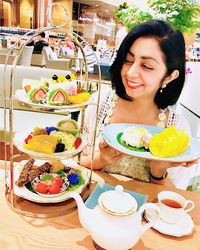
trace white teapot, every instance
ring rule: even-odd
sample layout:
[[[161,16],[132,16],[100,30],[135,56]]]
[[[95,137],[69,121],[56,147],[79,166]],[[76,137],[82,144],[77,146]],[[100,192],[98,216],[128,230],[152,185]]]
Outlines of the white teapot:
[[[147,203],[141,206],[137,212],[137,202],[134,197],[127,193],[123,192],[123,188],[121,185],[117,185],[114,190],[107,191],[101,194],[98,199],[98,204],[94,209],[90,209],[86,207],[81,197],[78,193],[73,193],[69,195],[75,199],[78,207],[78,212],[81,225],[89,231],[89,233],[95,242],[101,247],[108,250],[125,250],[129,249],[135,245],[138,241],[143,233],[153,225],[159,218],[159,208],[155,204],[151,203]],[[156,217],[152,221],[147,223],[143,225],[141,224],[143,211],[148,208],[157,210]]]

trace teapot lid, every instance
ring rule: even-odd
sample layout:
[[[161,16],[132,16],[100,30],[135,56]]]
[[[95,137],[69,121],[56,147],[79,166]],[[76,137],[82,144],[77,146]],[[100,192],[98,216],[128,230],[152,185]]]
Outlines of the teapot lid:
[[[118,215],[120,216],[127,215],[131,214],[137,210],[138,205],[136,199],[128,193],[127,192],[123,192],[123,186],[119,185],[118,184],[115,188],[115,190],[110,190],[103,193],[101,195],[98,200],[99,206],[106,212],[113,215]]]

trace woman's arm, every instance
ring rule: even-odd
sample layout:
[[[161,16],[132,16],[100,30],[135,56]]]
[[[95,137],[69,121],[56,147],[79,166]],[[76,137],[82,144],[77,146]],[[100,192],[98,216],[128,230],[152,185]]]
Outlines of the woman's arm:
[[[109,146],[106,142],[102,140],[99,145],[99,151],[95,152],[94,157],[94,162],[93,169],[101,169],[105,166],[113,165],[114,163],[124,156],[124,154],[120,152]],[[90,168],[91,164],[91,153],[90,155],[82,156],[81,157],[80,164],[86,167]]]
[[[102,169],[103,167],[102,160],[101,162],[100,156],[100,152],[95,152],[94,156],[93,169],[95,170]],[[91,155],[87,155],[85,156],[81,156],[80,163],[81,165],[86,167],[89,168],[91,167]]]
[[[152,179],[151,177],[151,180],[152,182],[160,184],[165,184],[170,183],[170,182],[169,178],[165,178],[162,180],[158,180],[156,179],[162,177],[166,172],[169,168],[181,166],[185,167],[189,167],[198,162],[198,160],[196,160],[188,162],[176,162],[160,161],[150,160],[149,162],[149,166]],[[157,178],[153,178],[154,177],[155,177]]]

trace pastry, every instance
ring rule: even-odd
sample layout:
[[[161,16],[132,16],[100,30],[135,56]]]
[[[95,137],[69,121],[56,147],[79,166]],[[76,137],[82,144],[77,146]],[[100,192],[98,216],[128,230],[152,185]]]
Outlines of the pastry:
[[[129,126],[124,130],[122,135],[121,137],[121,141],[122,141],[127,145],[129,145],[133,147],[140,148],[144,148],[148,149],[151,136],[152,136],[145,128],[141,127]]]
[[[68,103],[68,95],[66,91],[60,88],[56,89],[53,89],[51,92],[49,89],[48,98],[48,104],[58,106],[63,105],[67,105]]]

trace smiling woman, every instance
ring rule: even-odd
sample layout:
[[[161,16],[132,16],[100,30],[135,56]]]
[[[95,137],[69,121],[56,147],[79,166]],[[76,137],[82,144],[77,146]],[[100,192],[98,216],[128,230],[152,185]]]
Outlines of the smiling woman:
[[[109,124],[119,123],[138,124],[142,125],[159,126],[166,128],[171,126],[185,130],[190,134],[190,129],[187,121],[173,110],[171,106],[176,103],[181,93],[185,79],[185,45],[183,36],[181,32],[173,29],[166,21],[154,20],[153,21],[141,23],[130,31],[123,41],[118,51],[117,56],[111,68],[111,78],[113,90],[102,95],[99,114],[99,125],[97,129],[99,147],[96,152],[95,156],[94,167],[108,172],[121,174],[145,181],[150,181],[162,183],[166,183],[164,179],[167,177],[167,172],[174,185],[180,188],[186,188],[189,181],[189,173],[190,169],[185,167],[192,165],[193,161],[188,163],[184,162],[174,163],[173,159],[169,161],[161,161],[149,160],[128,155],[119,152],[109,144],[101,140],[103,127]],[[85,129],[89,134],[89,138],[92,130],[92,110],[91,108],[86,111],[86,122],[87,126]],[[89,166],[88,150],[82,157],[82,165]],[[178,184],[181,178],[181,186]]]
[[[121,74],[123,83],[126,90],[127,95],[134,98],[139,97],[144,97],[144,94],[148,98],[153,99],[158,89],[161,85],[163,83],[167,84],[167,79],[162,79],[165,77],[167,69],[164,61],[162,53],[159,47],[159,43],[155,39],[150,37],[145,38],[141,37],[143,38],[138,38],[135,42],[131,47],[128,53],[124,65],[123,63]]]

